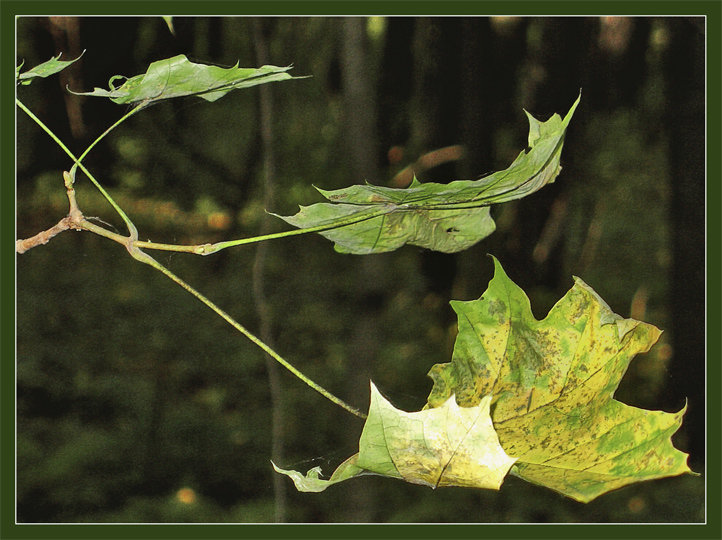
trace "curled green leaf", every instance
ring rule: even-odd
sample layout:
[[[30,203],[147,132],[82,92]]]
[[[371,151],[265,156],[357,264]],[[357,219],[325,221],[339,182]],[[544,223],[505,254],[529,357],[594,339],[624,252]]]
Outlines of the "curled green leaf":
[[[565,133],[580,98],[579,96],[564,118],[556,114],[542,123],[526,112],[529,123],[528,149],[521,152],[508,168],[477,180],[459,180],[447,184],[421,183],[417,179],[406,189],[384,187],[367,184],[332,191],[318,190],[329,202],[303,206],[294,216],[278,216],[290,224],[300,228],[327,228],[319,233],[334,242],[336,250],[343,253],[364,254],[391,251],[408,244],[443,252],[452,253],[467,249],[492,233],[496,227],[489,213],[489,205],[522,198],[553,182],[561,170],[560,159]]]
[[[61,53],[47,61],[42,63],[27,71],[20,73],[20,70],[24,64],[24,60],[20,65],[16,67],[16,80],[22,85],[29,85],[36,78],[45,78],[61,71],[81,58],[85,51],[84,51],[76,59],[65,61],[60,60],[62,53]]]
[[[234,90],[271,82],[295,78],[286,72],[292,67],[279,67],[267,65],[259,68],[241,68],[237,65],[229,68],[191,62],[184,54],[151,63],[146,73],[127,78],[117,75],[109,80],[109,90],[97,88],[90,92],[72,92],[78,95],[109,98],[116,104],[127,104],[150,103],[162,100],[186,96],[196,96],[212,102]],[[117,80],[125,80],[121,86],[115,86]]]

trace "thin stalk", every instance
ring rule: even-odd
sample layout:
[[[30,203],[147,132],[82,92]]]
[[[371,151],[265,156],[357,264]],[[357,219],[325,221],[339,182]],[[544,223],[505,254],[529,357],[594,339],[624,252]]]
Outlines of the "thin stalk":
[[[226,248],[239,245],[255,243],[280,238],[330,230],[357,223],[388,213],[388,209],[362,217],[337,223],[333,225],[326,225],[275,233],[229,241],[225,241],[214,244],[186,245],[167,244],[148,241],[132,240],[132,244],[135,248],[190,253],[200,255],[209,255]],[[85,229],[121,243],[126,244],[128,240],[126,236],[111,232],[86,220],[81,224]]]
[[[316,233],[339,228],[369,220],[392,212],[394,210],[387,208],[381,208],[378,211],[360,216],[352,217],[336,221],[330,224],[320,225],[312,227],[292,230],[239,239],[219,242],[212,244],[190,245],[181,245],[158,243],[147,241],[138,241],[134,244],[140,248],[168,251],[185,252],[201,255],[209,255],[230,247],[232,247],[311,233]]]
[[[133,258],[151,266],[165,275],[198,299],[272,358],[288,370],[307,385],[334,403],[340,406],[352,414],[365,419],[366,415],[334,395],[307,377],[277,353],[269,346],[239,323],[213,302],[158,262],[152,257],[136,247],[138,243],[127,237],[114,233],[83,218],[78,225],[84,229],[117,242],[126,246]]]
[[[77,167],[92,149],[95,146],[107,135],[114,129],[123,122],[146,106],[142,103],[134,108],[123,116],[112,125],[108,128],[89,145],[76,161],[73,167]],[[73,172],[71,169],[71,174]]]
[[[123,220],[131,233],[135,228],[132,222],[121,208],[80,161],[54,133],[16,97],[16,104],[22,110],[42,128],[66,153],[74,162],[73,168],[78,167],[82,170],[120,216]],[[123,119],[127,118],[132,113],[136,112],[137,108],[132,111],[123,117]],[[101,138],[109,131],[107,129]],[[70,171],[74,174],[74,168]],[[111,127],[116,127],[117,123]],[[87,149],[83,155],[87,154]]]
[[[120,234],[108,230],[84,218],[77,224],[83,229],[121,244],[127,246],[129,242],[129,238]]]
[[[229,324],[272,358],[288,370],[300,380],[332,402],[358,417],[365,419],[366,415],[334,395],[310,379],[288,362],[270,347],[235,320],[223,310],[209,299],[155,260],[154,258],[138,249],[128,248],[132,256],[137,260],[153,267],[182,287],[215,312]]]

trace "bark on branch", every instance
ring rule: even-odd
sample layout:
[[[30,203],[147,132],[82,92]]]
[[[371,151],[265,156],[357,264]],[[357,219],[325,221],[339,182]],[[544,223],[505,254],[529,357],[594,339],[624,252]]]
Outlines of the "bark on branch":
[[[31,237],[26,239],[20,239],[16,241],[16,253],[21,254],[39,245],[45,245],[54,237],[61,232],[72,228],[80,231],[80,227],[74,224],[74,219],[70,216],[66,216],[55,225],[47,230],[42,231]]]

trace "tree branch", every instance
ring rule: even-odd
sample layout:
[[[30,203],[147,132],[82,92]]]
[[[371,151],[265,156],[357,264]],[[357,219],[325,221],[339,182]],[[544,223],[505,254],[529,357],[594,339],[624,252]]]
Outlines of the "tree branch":
[[[47,230],[42,231],[31,237],[26,239],[18,239],[16,242],[16,253],[21,254],[39,245],[45,245],[55,236],[60,233],[71,228],[78,230],[78,227],[73,225],[72,220],[69,216],[66,216],[55,225]]]

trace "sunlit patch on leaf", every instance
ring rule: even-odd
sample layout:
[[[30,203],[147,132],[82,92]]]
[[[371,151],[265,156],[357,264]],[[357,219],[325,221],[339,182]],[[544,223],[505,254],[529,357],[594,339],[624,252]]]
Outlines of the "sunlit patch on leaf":
[[[369,414],[359,442],[359,453],[346,460],[333,474],[329,480],[320,479],[320,467],[313,468],[304,476],[297,472],[274,468],[292,479],[299,491],[322,491],[332,484],[363,474],[377,474],[431,487],[455,486],[499,489],[515,459],[507,455],[500,445],[489,415],[491,396],[487,396],[476,406],[465,408],[459,407],[453,397],[437,408],[410,413],[398,410],[383,397],[372,383]]]

